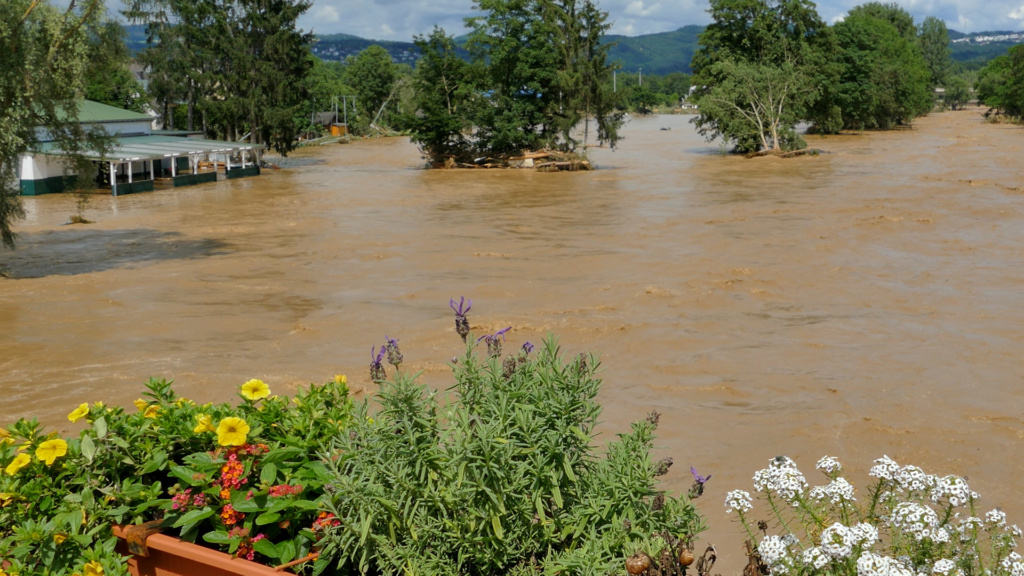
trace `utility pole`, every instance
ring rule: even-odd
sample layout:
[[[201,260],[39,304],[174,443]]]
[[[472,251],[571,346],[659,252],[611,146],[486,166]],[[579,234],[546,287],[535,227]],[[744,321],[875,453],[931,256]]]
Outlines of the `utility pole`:
[[[638,80],[639,86],[642,86],[642,67],[640,67],[639,70],[638,76]]]
[[[613,93],[618,91],[617,90],[617,83],[616,78],[617,70],[613,70]]]

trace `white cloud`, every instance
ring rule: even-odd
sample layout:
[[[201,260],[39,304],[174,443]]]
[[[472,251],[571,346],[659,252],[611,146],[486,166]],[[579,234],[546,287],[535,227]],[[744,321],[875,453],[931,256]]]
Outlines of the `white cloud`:
[[[335,23],[340,21],[340,16],[337,11],[333,6],[328,5],[317,8],[314,15],[318,22]]]
[[[1024,20],[1024,3],[1021,6],[1009,13],[1008,17],[1012,19],[1019,20]]]
[[[659,12],[661,8],[661,4],[657,3],[652,6],[646,7],[643,0],[633,0],[625,7],[624,14],[632,16],[647,17]]]

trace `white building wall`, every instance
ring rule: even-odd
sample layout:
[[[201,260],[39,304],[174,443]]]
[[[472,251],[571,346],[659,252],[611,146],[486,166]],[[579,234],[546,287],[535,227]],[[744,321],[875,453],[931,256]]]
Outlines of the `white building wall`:
[[[52,177],[63,176],[64,164],[59,157],[44,155],[26,155],[21,157],[21,164],[20,179],[25,180],[39,180]]]

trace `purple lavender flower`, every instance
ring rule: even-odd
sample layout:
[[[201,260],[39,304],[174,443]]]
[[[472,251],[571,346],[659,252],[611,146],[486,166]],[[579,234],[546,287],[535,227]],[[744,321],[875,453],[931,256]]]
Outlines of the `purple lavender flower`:
[[[376,346],[371,346],[371,355],[370,372],[371,380],[376,382],[386,379],[386,373],[382,363],[386,350],[385,346],[381,346],[379,352],[375,353]]]
[[[710,480],[711,475],[706,476],[701,476],[697,471],[695,467],[691,466],[690,471],[694,478],[694,482],[691,486],[688,492],[689,499],[695,499],[702,495],[704,490],[704,485]]]
[[[500,356],[501,352],[501,342],[505,340],[505,333],[511,330],[511,326],[497,331],[494,334],[481,336],[476,342],[485,341],[488,351],[488,356]],[[499,341],[499,335],[501,338]]]
[[[388,363],[393,365],[397,369],[403,360],[404,356],[400,352],[397,339],[392,339],[386,336],[387,345],[386,346],[387,359]]]
[[[464,296],[460,296],[460,301],[456,307],[454,299],[450,299],[450,306],[456,315],[455,324],[457,332],[465,342],[470,330],[469,322],[465,315],[471,310],[472,301],[466,301]]]
[[[522,351],[527,355],[531,353],[534,349],[535,348],[533,344],[528,341],[522,345]]]

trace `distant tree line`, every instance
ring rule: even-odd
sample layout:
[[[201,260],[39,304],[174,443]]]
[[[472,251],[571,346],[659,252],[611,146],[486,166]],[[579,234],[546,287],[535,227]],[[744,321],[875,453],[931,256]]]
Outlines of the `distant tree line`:
[[[710,0],[713,21],[701,36],[701,48],[693,58],[695,99],[701,111],[694,121],[703,135],[729,139],[740,152],[793,150],[807,146],[794,127],[801,122],[809,123],[812,131],[829,135],[844,129],[885,129],[908,124],[934,107],[933,89],[949,82],[952,68],[948,32],[941,20],[929,17],[918,27],[910,14],[894,3],[871,2],[851,9],[845,19],[831,26],[823,21],[810,0]]]

